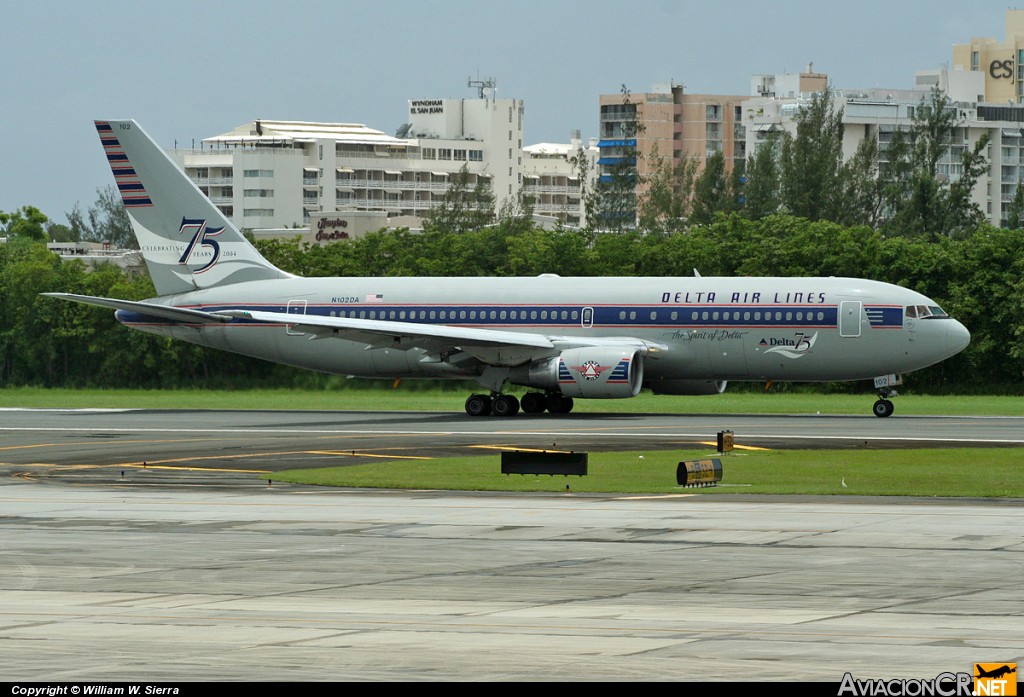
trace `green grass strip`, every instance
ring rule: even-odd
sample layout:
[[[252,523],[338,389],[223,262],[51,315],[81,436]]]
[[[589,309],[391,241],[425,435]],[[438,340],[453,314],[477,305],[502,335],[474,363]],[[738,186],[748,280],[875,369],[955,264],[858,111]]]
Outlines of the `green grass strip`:
[[[388,410],[461,412],[469,390],[420,390],[402,385],[398,388],[325,390],[85,390],[32,388],[0,388],[0,408],[130,408],[153,409],[245,409],[260,410],[375,411]],[[851,395],[845,394],[736,392],[710,396],[675,396],[653,395],[645,392],[633,399],[611,400],[575,400],[574,413],[776,414],[868,414],[875,397],[870,394]],[[941,396],[908,394],[895,399],[896,415],[991,415],[1024,416],[1024,398],[1009,396]]]
[[[1024,497],[1024,452],[1020,449],[971,449],[736,451],[723,457],[723,482],[716,487],[683,489],[676,484],[676,467],[679,460],[712,457],[707,451],[638,451],[590,453],[588,476],[582,477],[501,475],[499,454],[483,457],[388,461],[380,460],[340,467],[280,472],[273,474],[273,480],[328,486],[415,489],[560,492],[568,485],[574,493],[619,493],[772,494],[961,497]]]

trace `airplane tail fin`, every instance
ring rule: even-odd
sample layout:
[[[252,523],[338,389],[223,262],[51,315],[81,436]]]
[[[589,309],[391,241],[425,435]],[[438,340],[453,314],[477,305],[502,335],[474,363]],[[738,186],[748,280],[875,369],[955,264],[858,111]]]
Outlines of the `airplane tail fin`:
[[[129,120],[110,120],[94,122],[156,290],[161,296],[234,283],[292,277],[268,262],[136,122]]]

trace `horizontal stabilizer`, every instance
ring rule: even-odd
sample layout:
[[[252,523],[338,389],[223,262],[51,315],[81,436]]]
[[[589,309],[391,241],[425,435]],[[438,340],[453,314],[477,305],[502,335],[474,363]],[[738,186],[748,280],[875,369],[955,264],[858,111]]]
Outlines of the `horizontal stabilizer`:
[[[197,323],[224,323],[232,321],[232,317],[222,314],[205,312],[197,310],[160,305],[149,303],[64,293],[43,293],[43,295],[90,305],[137,313],[148,316],[182,322]]]

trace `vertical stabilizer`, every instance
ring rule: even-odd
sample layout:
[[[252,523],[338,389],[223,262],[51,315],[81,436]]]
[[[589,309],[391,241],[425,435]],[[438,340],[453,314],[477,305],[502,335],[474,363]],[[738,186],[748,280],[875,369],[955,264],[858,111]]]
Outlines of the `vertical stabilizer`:
[[[130,120],[95,121],[98,132],[141,250],[157,292],[164,295],[248,281],[286,278],[291,276],[266,261],[238,230],[135,122]]]

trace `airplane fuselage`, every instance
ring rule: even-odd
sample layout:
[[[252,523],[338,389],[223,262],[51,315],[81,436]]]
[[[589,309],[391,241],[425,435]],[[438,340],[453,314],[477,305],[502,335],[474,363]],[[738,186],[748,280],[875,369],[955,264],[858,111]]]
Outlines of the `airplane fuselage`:
[[[907,307],[935,307],[934,302],[919,293],[886,283],[850,278],[732,278],[700,277],[630,278],[541,276],[528,278],[295,278],[241,283],[154,299],[149,302],[214,312],[229,308],[282,313],[514,331],[555,336],[639,340],[649,347],[644,360],[644,384],[676,380],[759,380],[822,381],[863,379],[921,369],[961,350],[970,338],[965,328],[947,315],[908,318]],[[270,325],[237,319],[223,324],[191,324],[154,319],[119,310],[117,318],[128,326],[216,348],[318,371],[368,377],[472,377],[480,371],[476,362],[433,361],[424,349],[399,350],[341,339],[322,341],[287,324]]]

